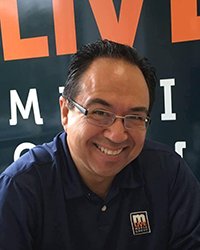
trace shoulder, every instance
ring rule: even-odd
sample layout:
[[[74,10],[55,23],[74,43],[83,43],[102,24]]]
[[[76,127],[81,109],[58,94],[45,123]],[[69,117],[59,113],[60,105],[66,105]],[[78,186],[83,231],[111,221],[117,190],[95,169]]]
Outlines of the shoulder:
[[[163,143],[148,139],[145,142],[143,150],[144,152],[153,151],[157,153],[168,153],[166,154],[171,153],[169,154],[173,153],[174,155],[174,150],[169,146]]]
[[[176,184],[177,185],[182,185],[182,183],[190,183],[193,185],[199,186],[198,182],[192,171],[184,159],[171,148],[167,145],[151,140],[147,140],[141,153],[138,158],[139,165],[142,169],[144,176],[147,180],[159,182],[163,185],[167,184],[172,187]]]
[[[57,157],[58,159],[57,154],[62,154],[60,147],[62,148],[62,143],[59,138],[59,135],[55,137],[53,141],[36,146],[28,151],[17,160],[13,162],[10,166],[9,165],[1,175],[2,176],[6,176],[12,178],[16,178],[21,175],[30,173],[31,172],[36,174],[38,171],[42,170],[42,171],[48,168],[48,172],[52,166],[56,165]]]
[[[151,161],[149,162],[156,162],[159,164],[173,164],[180,162],[180,161],[185,163],[184,159],[178,154],[169,146],[165,144],[156,141],[150,140],[146,140],[142,151],[139,157],[142,159],[144,158],[145,160],[147,159]]]
[[[145,177],[146,175],[148,179],[149,178],[160,180],[164,185],[165,180],[167,182],[173,182],[176,180],[177,176],[185,175],[186,176],[190,176],[186,178],[190,178],[192,174],[192,172],[184,159],[171,148],[169,146],[162,143],[150,140],[146,140],[145,144],[141,153],[138,158],[138,160],[139,164],[142,169]]]

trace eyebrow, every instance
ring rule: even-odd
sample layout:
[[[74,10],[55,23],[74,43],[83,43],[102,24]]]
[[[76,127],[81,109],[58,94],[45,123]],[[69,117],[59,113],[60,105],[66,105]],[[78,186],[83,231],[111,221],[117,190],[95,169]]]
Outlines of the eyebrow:
[[[100,104],[107,107],[111,107],[113,106],[104,100],[100,98],[95,98],[90,100],[89,100],[87,104],[87,106],[90,106],[96,104]]]
[[[110,108],[114,107],[106,101],[100,98],[95,98],[90,100],[89,100],[87,104],[87,106],[90,106],[95,104],[99,104],[105,106],[109,108]],[[148,110],[147,108],[142,106],[137,106],[139,107],[134,107],[129,109],[130,112],[146,112],[144,113],[148,114]]]
[[[130,109],[130,111],[135,112],[145,112],[147,115],[149,113],[148,109],[145,107],[141,107],[143,106],[139,107],[135,107]]]

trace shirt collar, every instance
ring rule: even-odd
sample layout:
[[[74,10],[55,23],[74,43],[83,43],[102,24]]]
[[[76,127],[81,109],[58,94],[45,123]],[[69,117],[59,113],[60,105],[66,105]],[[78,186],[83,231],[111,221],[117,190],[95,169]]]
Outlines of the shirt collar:
[[[63,162],[61,167],[62,169],[62,177],[64,184],[64,191],[66,199],[70,199],[79,197],[84,195],[83,183],[76,167],[71,156],[67,143],[66,137],[67,137],[66,133],[62,133],[60,136],[61,141],[64,152],[65,158]]]
[[[138,160],[137,158],[134,160],[129,164],[116,176],[115,181],[117,184],[119,188],[123,188],[132,189],[137,188],[144,185],[143,175],[142,174],[142,170],[138,162]]]

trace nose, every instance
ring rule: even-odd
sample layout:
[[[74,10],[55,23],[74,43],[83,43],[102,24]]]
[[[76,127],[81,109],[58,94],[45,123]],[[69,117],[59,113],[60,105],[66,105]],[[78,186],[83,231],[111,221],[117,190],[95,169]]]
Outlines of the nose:
[[[111,141],[117,143],[121,143],[127,140],[128,138],[128,134],[126,129],[125,128],[123,123],[124,123],[123,119],[121,119],[117,118],[111,126],[107,127],[104,131],[104,136],[110,140]]]

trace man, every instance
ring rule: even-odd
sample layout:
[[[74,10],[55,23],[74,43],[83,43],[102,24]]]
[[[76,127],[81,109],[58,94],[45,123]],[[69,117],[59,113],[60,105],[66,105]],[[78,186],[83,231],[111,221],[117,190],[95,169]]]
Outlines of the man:
[[[154,71],[146,59],[139,57],[135,49],[106,40],[83,46],[75,55],[69,68],[68,78],[60,102],[61,118],[64,132],[56,136],[52,142],[35,147],[6,169],[0,178],[0,250],[78,250],[82,249],[99,250],[131,250],[135,249],[150,250],[200,250],[200,186],[181,157],[163,145],[145,139],[146,133],[150,120],[150,114],[154,100],[155,84],[155,76]]]

